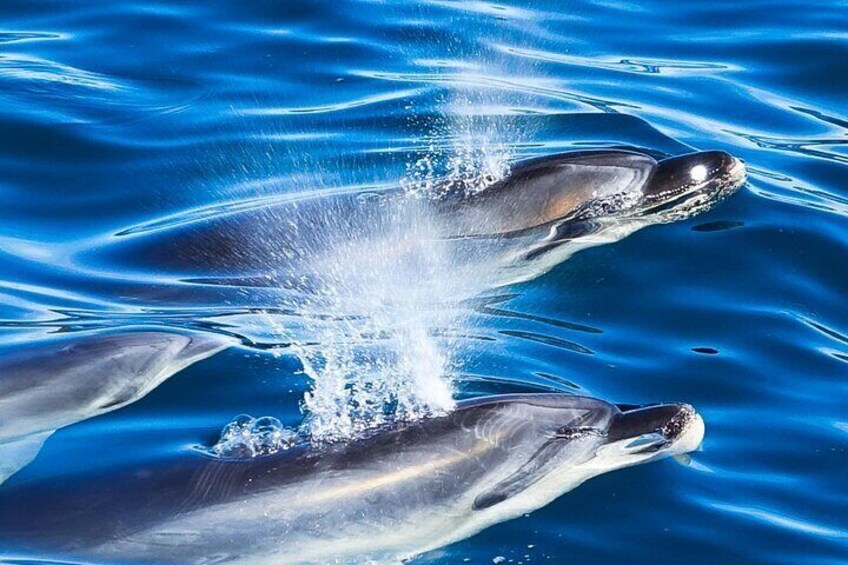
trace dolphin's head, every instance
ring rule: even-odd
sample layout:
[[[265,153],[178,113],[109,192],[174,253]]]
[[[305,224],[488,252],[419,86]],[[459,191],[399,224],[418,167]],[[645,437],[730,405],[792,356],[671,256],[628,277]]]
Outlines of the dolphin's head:
[[[748,176],[744,162],[723,151],[702,151],[670,157],[658,161],[646,154],[624,151],[592,152],[580,158],[581,165],[593,175],[593,182],[588,184],[591,190],[586,190],[586,183],[580,195],[582,202],[565,220],[565,225],[592,225],[596,223],[618,225],[631,219],[643,224],[666,223],[685,219],[707,210],[743,186]],[[565,161],[565,157],[550,157],[551,162]],[[557,169],[549,164],[549,168]]]
[[[700,445],[703,439],[705,428],[703,420],[691,405],[674,403],[639,406],[623,405],[616,406],[619,410],[612,419],[606,433],[605,444],[596,455],[597,460],[609,460],[609,470],[641,463],[661,457],[684,454],[696,450]]]
[[[638,204],[641,215],[652,216],[652,222],[669,222],[687,218],[706,210],[736,191],[746,182],[747,174],[744,162],[723,151],[703,151],[672,157],[659,161],[655,171],[643,188],[643,197]]]
[[[513,445],[507,445],[506,449],[513,455],[501,470],[480,483],[481,490],[475,494],[473,509],[478,512],[494,512],[490,520],[499,521],[505,516],[516,515],[534,510],[550,502],[590,478],[617,469],[664,457],[686,453],[698,448],[704,436],[704,422],[689,404],[661,404],[644,406],[616,405],[597,399],[577,396],[544,394],[540,395],[519,395],[503,403],[501,410],[516,410],[509,403],[528,405],[515,420],[524,419],[525,432]],[[482,428],[492,429],[490,418]]]
[[[577,249],[616,241],[645,226],[682,220],[708,210],[743,186],[747,178],[745,163],[723,151],[704,151],[675,156],[659,160],[644,152],[632,150],[606,149],[561,153],[523,162],[515,166],[509,177],[487,189],[491,201],[497,200],[498,220],[494,225],[494,230],[513,235],[542,226],[548,230],[544,239],[525,254],[524,258],[534,260],[544,256],[544,264],[552,266]],[[469,222],[476,226],[485,225],[492,226],[490,213],[481,217],[471,216]]]

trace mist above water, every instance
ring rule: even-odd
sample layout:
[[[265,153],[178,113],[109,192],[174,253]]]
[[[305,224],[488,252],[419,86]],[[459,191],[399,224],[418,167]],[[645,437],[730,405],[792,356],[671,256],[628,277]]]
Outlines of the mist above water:
[[[298,312],[308,327],[294,335],[272,318],[268,318],[274,333],[287,337],[311,384],[302,401],[303,421],[301,432],[316,441],[335,441],[354,437],[362,431],[394,420],[410,420],[446,413],[454,407],[452,374],[460,367],[463,353],[457,335],[463,334],[469,322],[459,303],[487,289],[486,278],[462,276],[464,257],[456,252],[455,243],[440,237],[442,218],[436,217],[428,201],[445,197],[444,186],[466,193],[478,192],[508,173],[508,156],[503,145],[493,144],[466,129],[464,135],[449,137],[440,130],[425,138],[426,151],[406,169],[402,197],[389,200],[378,194],[362,194],[365,204],[379,210],[374,222],[363,231],[325,234],[321,255],[309,258],[309,273],[302,274],[310,289],[286,306]],[[321,214],[344,214],[343,210],[325,209]]]

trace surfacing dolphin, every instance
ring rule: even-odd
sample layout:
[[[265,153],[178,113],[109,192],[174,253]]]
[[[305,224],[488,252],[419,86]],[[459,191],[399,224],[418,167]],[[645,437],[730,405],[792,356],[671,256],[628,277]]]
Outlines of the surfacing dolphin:
[[[526,394],[498,396],[464,402],[451,414],[389,427],[347,444],[301,445],[287,452],[251,459],[222,460],[191,453],[139,467],[0,488],[0,545],[11,555],[106,563],[203,563],[290,564],[395,562],[464,539],[492,525],[538,509],[592,477],[613,470],[696,449],[703,439],[704,423],[689,405],[616,406],[598,399],[560,394]]]
[[[643,226],[680,220],[708,209],[743,186],[747,174],[743,162],[722,151],[699,152],[658,160],[642,151],[601,149],[550,155],[517,163],[506,177],[478,192],[469,195],[461,184],[446,180],[433,191],[441,197],[411,196],[399,188],[372,192],[311,193],[256,206],[228,206],[215,213],[199,213],[134,228],[85,253],[81,261],[104,264],[111,269],[151,271],[203,283],[266,286],[303,290],[310,280],[337,271],[340,263],[358,263],[353,277],[373,269],[375,259],[392,264],[387,269],[396,271],[421,262],[419,255],[431,253],[438,244],[455,279],[482,281],[491,288],[536,277],[581,248],[619,240]],[[421,273],[414,273],[409,280],[420,280]]]
[[[27,464],[36,456],[45,440],[57,429],[125,406],[140,399],[172,375],[194,363],[206,358],[231,345],[232,341],[218,335],[159,331],[136,331],[119,333],[101,332],[68,335],[23,347],[10,348],[0,355],[0,483]]]

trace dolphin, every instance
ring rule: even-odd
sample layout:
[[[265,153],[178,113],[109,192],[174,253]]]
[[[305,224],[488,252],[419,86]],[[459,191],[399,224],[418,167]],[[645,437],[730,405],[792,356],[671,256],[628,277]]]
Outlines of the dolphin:
[[[269,286],[302,290],[316,279],[357,277],[375,269],[395,272],[422,263],[421,256],[429,257],[438,248],[444,270],[452,269],[454,280],[467,279],[491,288],[537,277],[581,248],[619,240],[641,227],[684,219],[708,209],[740,188],[746,180],[745,163],[722,151],[701,151],[658,160],[643,150],[599,149],[561,153],[518,162],[505,177],[481,190],[470,191],[462,181],[446,180],[435,183],[430,196],[412,194],[400,188],[353,192],[315,192],[291,195],[258,204],[235,203],[215,210],[204,210],[131,228],[81,252],[80,263],[99,265],[122,272],[155,273],[193,282],[243,286]],[[340,264],[357,265],[338,275]],[[417,272],[408,277],[413,282],[426,278]]]
[[[447,415],[387,426],[348,443],[314,444],[306,441],[284,452],[252,458],[218,459],[199,451],[165,456],[157,462],[0,488],[0,545],[8,555],[103,563],[193,563],[299,564],[396,562],[462,540],[494,524],[534,511],[593,477],[617,469],[691,451],[701,445],[705,423],[689,404],[616,405],[599,399],[555,393],[498,395],[464,402]]]
[[[160,331],[137,331],[120,333],[100,332],[65,336],[20,348],[9,347],[0,357],[0,483],[27,464],[36,456],[45,440],[58,429],[95,416],[115,410],[139,400],[175,373],[228,347],[233,342],[219,335]]]

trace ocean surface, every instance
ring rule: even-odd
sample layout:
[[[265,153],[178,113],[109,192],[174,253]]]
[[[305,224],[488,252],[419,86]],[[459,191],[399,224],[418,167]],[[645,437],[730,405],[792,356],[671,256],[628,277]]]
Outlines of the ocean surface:
[[[560,390],[626,403],[689,402],[704,416],[705,443],[687,465],[669,459],[600,476],[538,511],[414,560],[415,565],[451,563],[845,563],[848,555],[848,7],[842,2],[745,1],[429,2],[326,1],[270,2],[6,1],[0,7],[0,346],[24,351],[28,344],[106,329],[168,328],[230,335],[239,345],[191,366],[129,406],[61,429],[48,439],[39,455],[0,488],[36,480],[55,480],[212,446],[221,428],[239,414],[272,416],[293,429],[313,410],[328,434],[351,435],[358,422],[332,420],[338,391],[376,401],[391,397],[413,418],[454,399],[501,392]],[[746,160],[748,186],[708,213],[677,223],[648,227],[617,243],[587,249],[528,282],[476,291],[422,319],[412,307],[380,311],[368,298],[403,285],[364,254],[350,254],[343,269],[323,281],[326,290],[362,271],[376,272],[350,293],[365,329],[360,336],[332,320],[334,303],[291,309],[292,297],[265,285],[175,279],[154,267],[133,271],[87,252],[139,233],[263,206],[291,195],[320,191],[371,192],[397,183],[425,193],[432,178],[445,174],[474,181],[500,175],[517,159],[594,146],[636,146],[667,154],[718,148]],[[453,264],[430,257],[438,281],[450,281]],[[325,238],[359,244],[351,234],[328,233]],[[386,414],[354,413],[362,425]]]

